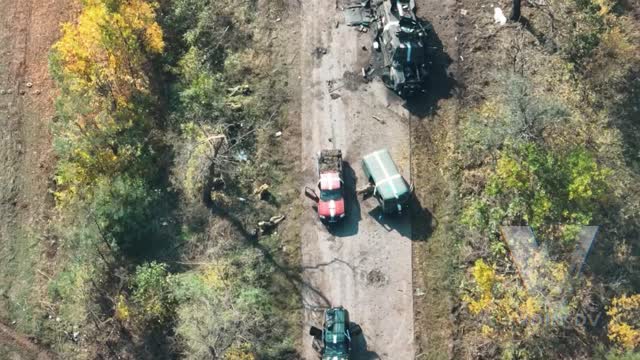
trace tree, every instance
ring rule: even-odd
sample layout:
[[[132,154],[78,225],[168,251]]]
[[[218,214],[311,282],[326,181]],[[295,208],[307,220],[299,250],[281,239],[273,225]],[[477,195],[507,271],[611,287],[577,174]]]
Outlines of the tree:
[[[132,286],[133,291],[132,298],[134,302],[138,307],[139,317],[145,321],[154,322],[161,322],[167,318],[171,310],[170,305],[171,300],[169,282],[167,278],[168,273],[165,264],[157,263],[154,261],[137,267]]]
[[[143,0],[86,0],[76,22],[63,24],[61,38],[53,47],[50,67],[62,92],[57,104],[59,119],[54,128],[56,149],[60,158],[56,176],[59,200],[69,200],[95,182],[101,175],[112,176],[132,167],[145,154],[150,121],[149,80],[147,76],[150,57],[162,53],[164,46],[161,29],[155,20],[155,3]]]
[[[634,350],[640,346],[640,294],[636,294],[631,296],[624,295],[613,299],[607,313],[611,318],[608,328],[608,338],[626,350]]]

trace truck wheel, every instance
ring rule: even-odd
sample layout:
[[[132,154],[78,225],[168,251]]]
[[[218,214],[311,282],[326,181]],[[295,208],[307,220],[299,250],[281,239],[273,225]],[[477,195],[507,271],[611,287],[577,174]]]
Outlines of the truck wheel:
[[[362,334],[362,330],[360,326],[358,325],[354,325],[351,329],[351,335],[354,336],[358,336]]]

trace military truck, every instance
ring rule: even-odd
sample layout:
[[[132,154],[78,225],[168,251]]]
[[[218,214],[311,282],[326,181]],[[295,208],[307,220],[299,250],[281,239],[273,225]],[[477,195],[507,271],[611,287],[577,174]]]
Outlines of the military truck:
[[[317,186],[319,191],[319,195],[312,189],[308,187],[305,188],[305,195],[317,203],[317,209],[319,217],[323,223],[331,224],[336,223],[345,218],[346,214],[345,208],[342,151],[333,149],[335,150],[322,150],[318,156],[318,168],[319,178]]]
[[[378,201],[384,214],[403,214],[404,208],[410,199],[412,190],[398,170],[389,152],[385,149],[381,149],[365,156],[362,162],[364,172],[370,184],[373,188],[373,195]]]
[[[352,351],[352,338],[361,334],[361,327],[350,323],[348,311],[341,306],[325,310],[323,328],[321,329],[312,326],[309,333],[314,337],[316,343],[314,347],[318,346],[322,360],[346,360],[350,359]]]
[[[428,74],[428,60],[426,54],[426,30],[415,16],[415,0],[385,0],[378,2],[374,7],[377,20],[377,26],[375,34],[374,48],[382,52],[384,64],[382,78],[384,84],[402,97],[409,97],[423,91],[425,78]]]

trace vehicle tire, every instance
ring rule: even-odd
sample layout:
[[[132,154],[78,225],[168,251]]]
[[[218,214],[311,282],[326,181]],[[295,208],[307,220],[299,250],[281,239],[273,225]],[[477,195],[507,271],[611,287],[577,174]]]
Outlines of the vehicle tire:
[[[362,334],[362,330],[360,326],[358,325],[353,325],[351,329],[351,335],[354,336],[358,336]]]

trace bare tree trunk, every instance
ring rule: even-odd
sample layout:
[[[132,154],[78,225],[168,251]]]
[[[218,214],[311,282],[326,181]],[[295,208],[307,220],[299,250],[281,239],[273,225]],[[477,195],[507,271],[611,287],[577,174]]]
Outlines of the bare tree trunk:
[[[520,19],[521,15],[521,0],[513,0],[513,4],[512,11],[510,19],[513,21],[517,21]]]

